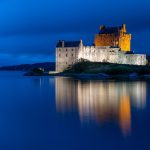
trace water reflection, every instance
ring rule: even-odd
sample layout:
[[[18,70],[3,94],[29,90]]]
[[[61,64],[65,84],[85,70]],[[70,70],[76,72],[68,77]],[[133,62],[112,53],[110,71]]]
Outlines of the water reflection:
[[[94,121],[100,123],[102,123],[108,121],[117,121],[124,135],[126,135],[130,133],[131,127],[131,109],[132,107],[136,107],[139,109],[145,108],[146,104],[146,93],[147,87],[146,82],[142,81],[130,82],[115,82],[89,81],[85,81],[75,80],[67,78],[56,78],[56,107],[58,112],[62,112],[63,113],[75,110],[78,112],[81,122],[90,121]]]

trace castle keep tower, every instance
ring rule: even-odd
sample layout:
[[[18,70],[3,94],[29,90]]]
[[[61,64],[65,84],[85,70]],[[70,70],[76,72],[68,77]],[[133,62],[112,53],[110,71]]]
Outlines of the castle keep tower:
[[[131,34],[128,34],[126,30],[126,26],[124,23],[122,26],[116,27],[106,27],[103,25],[100,26],[100,30],[99,35],[98,33],[95,37],[95,41],[94,42],[95,46],[109,46],[118,47],[122,50],[121,51],[127,52],[130,51],[131,46],[130,41],[131,43]]]

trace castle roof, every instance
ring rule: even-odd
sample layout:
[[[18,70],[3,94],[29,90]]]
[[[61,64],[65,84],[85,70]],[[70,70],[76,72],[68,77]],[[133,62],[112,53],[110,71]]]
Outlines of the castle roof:
[[[80,41],[60,41],[58,42],[56,47],[58,48],[59,47],[79,47],[80,43]]]
[[[120,32],[118,31],[122,29],[122,26],[116,27],[105,27],[105,26],[100,30],[99,34],[112,34],[116,33],[116,34]]]

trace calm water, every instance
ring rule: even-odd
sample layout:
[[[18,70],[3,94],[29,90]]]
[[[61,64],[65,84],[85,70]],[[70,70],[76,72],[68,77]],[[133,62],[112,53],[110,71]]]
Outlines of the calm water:
[[[93,80],[85,81],[59,77],[55,78],[51,77],[26,77],[22,76],[22,73],[16,72],[0,72],[0,149],[3,150],[7,149],[12,150],[54,150],[52,149],[61,150],[78,150],[82,149],[93,150],[107,150],[112,149],[117,150],[150,149],[150,83],[143,81],[136,81],[132,82],[126,81],[122,82]]]

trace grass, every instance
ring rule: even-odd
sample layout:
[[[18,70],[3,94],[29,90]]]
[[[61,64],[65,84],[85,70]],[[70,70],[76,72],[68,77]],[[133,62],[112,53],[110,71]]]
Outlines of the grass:
[[[98,62],[80,61],[82,62],[79,62],[73,65],[68,67],[64,72],[65,73],[88,73],[93,74],[104,73],[110,75],[127,74],[136,73],[140,75],[146,74],[150,74],[150,66],[147,65],[147,66],[130,65],[118,64],[104,63]]]

